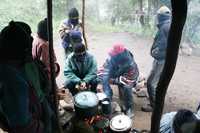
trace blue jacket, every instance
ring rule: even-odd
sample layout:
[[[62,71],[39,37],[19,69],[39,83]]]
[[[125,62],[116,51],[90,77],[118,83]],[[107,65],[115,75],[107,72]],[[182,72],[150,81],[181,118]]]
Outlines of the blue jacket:
[[[167,41],[168,37],[168,33],[170,28],[171,20],[171,15],[169,14],[158,14],[158,22],[157,27],[158,25],[158,31],[154,39],[154,40],[151,50],[151,56],[157,60],[164,60],[166,56]]]
[[[121,53],[114,56],[109,56],[109,57],[104,64],[102,72],[102,76],[103,80],[109,81],[109,79],[115,79],[117,80],[120,76],[124,76],[128,78],[129,79],[136,81],[139,75],[139,71],[137,65],[131,52],[127,50],[125,50],[125,51]]]

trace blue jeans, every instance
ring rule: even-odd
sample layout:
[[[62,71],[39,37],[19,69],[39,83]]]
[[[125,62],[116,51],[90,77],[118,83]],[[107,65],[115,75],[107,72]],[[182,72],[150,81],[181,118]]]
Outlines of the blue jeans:
[[[119,83],[117,85],[119,89],[120,94],[122,94],[122,97],[121,97],[125,106],[126,110],[130,108],[133,109],[133,101],[132,88],[126,86]],[[108,96],[108,98],[112,101],[113,92],[111,88],[109,83],[109,79],[108,76],[104,76],[103,79],[103,81],[102,81],[104,93]]]
[[[153,62],[153,66],[149,76],[147,80],[147,91],[149,96],[150,104],[153,108],[155,102],[156,92],[156,88],[160,78],[161,73],[162,73],[165,62],[165,60],[157,61],[159,60],[154,60]]]

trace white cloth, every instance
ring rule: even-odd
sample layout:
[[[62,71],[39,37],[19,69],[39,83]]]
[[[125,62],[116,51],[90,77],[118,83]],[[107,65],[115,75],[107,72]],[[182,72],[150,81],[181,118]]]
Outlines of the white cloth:
[[[196,117],[200,120],[200,107],[197,111]]]
[[[169,112],[171,113],[167,113],[162,116],[160,123],[160,133],[174,133],[173,126],[172,128],[173,120],[173,119],[177,112]]]

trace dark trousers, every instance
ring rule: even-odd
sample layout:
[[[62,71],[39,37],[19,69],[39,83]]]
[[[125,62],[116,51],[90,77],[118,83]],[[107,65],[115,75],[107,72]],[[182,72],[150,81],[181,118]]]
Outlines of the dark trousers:
[[[159,81],[161,73],[162,73],[165,61],[163,59],[162,61],[154,60],[153,62],[153,66],[149,76],[147,80],[147,91],[149,96],[150,104],[153,107],[155,103],[156,91],[157,85]]]

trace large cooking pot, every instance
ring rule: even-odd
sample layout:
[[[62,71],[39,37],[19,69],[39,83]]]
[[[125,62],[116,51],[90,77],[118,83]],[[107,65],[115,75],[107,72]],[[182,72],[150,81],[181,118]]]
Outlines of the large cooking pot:
[[[74,102],[75,112],[78,117],[82,118],[86,118],[96,115],[98,112],[98,105],[99,101],[97,95],[95,93],[88,91],[82,91],[84,92],[80,92],[74,96]]]
[[[121,115],[118,115],[114,117],[110,120],[110,129],[111,133],[130,133],[131,131],[132,124],[132,120],[127,116],[123,114],[119,114]]]

